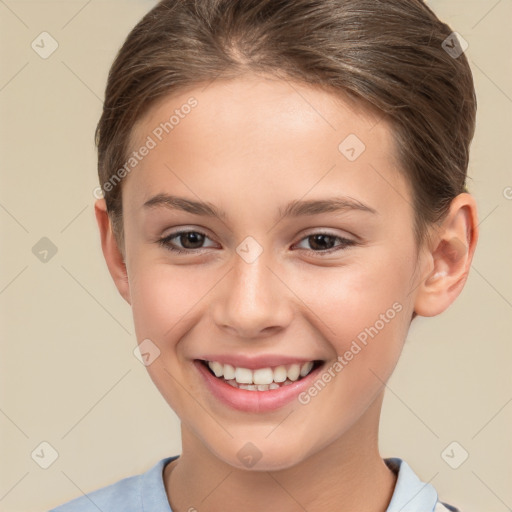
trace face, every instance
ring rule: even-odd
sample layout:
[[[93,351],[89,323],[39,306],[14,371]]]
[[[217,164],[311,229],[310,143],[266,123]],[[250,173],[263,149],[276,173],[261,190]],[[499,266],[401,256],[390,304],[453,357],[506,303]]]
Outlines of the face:
[[[418,262],[413,232],[413,213],[410,188],[398,170],[389,125],[364,110],[323,90],[271,78],[248,76],[232,81],[220,81],[173,95],[150,110],[134,132],[133,148],[151,147],[123,183],[123,199],[127,282],[138,343],[145,342],[149,375],[188,431],[215,456],[236,468],[247,466],[243,455],[261,456],[257,469],[287,468],[346,436],[357,425],[376,424],[377,416],[369,415],[397,361],[413,314]],[[260,389],[237,388],[235,382],[253,378]],[[172,129],[161,127],[177,111]],[[216,361],[211,372],[202,361]],[[189,202],[208,203],[201,207]]]

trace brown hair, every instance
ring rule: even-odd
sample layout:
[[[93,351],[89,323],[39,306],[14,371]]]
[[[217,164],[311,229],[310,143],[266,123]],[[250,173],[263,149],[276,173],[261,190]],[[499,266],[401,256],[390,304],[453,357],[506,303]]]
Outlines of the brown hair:
[[[134,27],[116,56],[108,77],[103,113],[96,129],[99,179],[119,247],[124,252],[124,238],[122,224],[122,185],[105,187],[126,163],[133,127],[156,102],[174,92],[218,78],[231,79],[249,72],[270,74],[338,91],[379,112],[391,123],[401,172],[405,173],[412,190],[415,212],[415,232],[417,245],[424,241],[427,226],[443,219],[454,196],[467,191],[465,185],[470,145],[475,129],[476,101],[472,74],[465,54],[455,55],[445,50],[447,39],[450,47],[460,48],[449,26],[442,22],[421,0],[162,0]]]

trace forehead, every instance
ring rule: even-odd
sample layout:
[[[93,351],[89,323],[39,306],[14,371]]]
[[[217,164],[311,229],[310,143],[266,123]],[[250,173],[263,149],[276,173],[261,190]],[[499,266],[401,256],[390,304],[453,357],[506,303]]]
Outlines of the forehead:
[[[399,170],[391,128],[386,121],[346,95],[336,94],[320,87],[264,76],[248,75],[232,80],[219,80],[183,89],[162,99],[149,110],[132,131],[131,149],[136,150],[151,139],[155,145],[127,178],[129,192],[139,205],[152,196],[165,191],[161,188],[178,188],[186,192],[188,183],[200,197],[222,201],[223,193],[237,192],[273,194],[276,201],[300,198],[306,194],[324,191],[337,187],[348,195],[365,196],[381,202],[409,196],[409,188]]]
[[[308,131],[315,126],[320,134],[322,128],[336,132],[349,122],[353,129],[362,133],[380,125],[379,131],[390,131],[381,114],[374,108],[341,91],[337,91],[318,85],[306,84],[271,76],[248,73],[235,79],[227,80],[215,80],[182,88],[160,99],[150,107],[133,128],[130,140],[131,146],[135,147],[160,124],[170,120],[175,112],[172,131],[188,117],[188,104],[192,97],[197,104],[192,111],[196,124],[203,122],[204,133],[215,131],[212,121],[224,127],[244,128],[244,135],[251,124],[254,131],[271,127],[278,129],[280,123],[293,124],[294,132],[303,127]]]

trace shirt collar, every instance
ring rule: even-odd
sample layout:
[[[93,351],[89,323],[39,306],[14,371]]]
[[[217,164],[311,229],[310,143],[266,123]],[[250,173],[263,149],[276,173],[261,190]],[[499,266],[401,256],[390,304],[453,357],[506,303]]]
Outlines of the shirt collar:
[[[397,480],[394,491],[386,512],[432,512],[438,501],[438,496],[436,491],[432,485],[421,481],[406,462],[398,458],[388,458],[383,460],[389,468],[397,474]]]
[[[406,462],[399,458],[388,458],[383,460],[389,468],[398,475],[394,491],[386,512],[432,512],[438,501],[437,492],[431,484],[422,482]],[[168,502],[163,479],[163,470],[166,464],[178,458],[178,456],[174,456],[163,459],[143,475],[143,480],[141,484],[141,497],[143,504],[143,510],[150,510],[154,512],[172,512]]]
[[[176,455],[161,460],[145,473],[142,475],[142,479],[140,485],[140,495],[142,506],[142,510],[154,512],[172,512],[168,499],[163,478],[163,472],[166,465],[180,456]]]

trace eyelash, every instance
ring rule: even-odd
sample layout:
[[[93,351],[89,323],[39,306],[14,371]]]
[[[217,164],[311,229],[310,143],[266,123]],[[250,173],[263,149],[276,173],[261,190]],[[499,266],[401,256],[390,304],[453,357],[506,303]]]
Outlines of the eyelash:
[[[194,230],[183,230],[173,233],[166,237],[157,240],[157,243],[161,246],[177,254],[190,254],[201,250],[201,248],[197,249],[183,249],[177,248],[171,244],[170,240],[178,237],[183,234],[196,233],[208,238],[206,234],[200,231]],[[314,232],[301,239],[300,242],[316,235],[321,235],[326,236],[340,240],[341,244],[336,247],[330,249],[318,251],[310,250],[309,251],[321,256],[327,255],[347,248],[353,246],[358,245],[356,241],[352,240],[325,232]],[[301,250],[307,250],[306,248]]]

